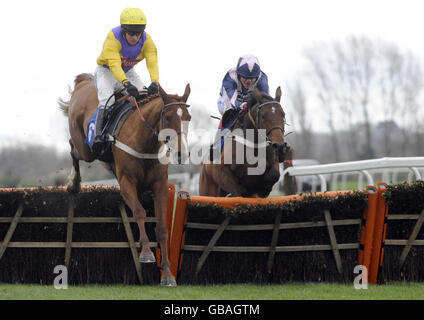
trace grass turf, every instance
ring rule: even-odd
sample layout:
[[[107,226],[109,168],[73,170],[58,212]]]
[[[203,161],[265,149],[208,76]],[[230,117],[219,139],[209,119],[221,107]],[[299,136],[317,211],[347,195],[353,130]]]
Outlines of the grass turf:
[[[108,286],[100,285],[70,286],[66,289],[55,289],[53,285],[48,286],[42,285],[0,284],[0,300],[7,300],[424,300],[424,283],[394,283],[378,286],[369,284],[367,289],[356,290],[353,285],[318,283],[275,285],[225,285],[203,286],[180,286],[173,288],[154,286],[132,286],[112,285]]]

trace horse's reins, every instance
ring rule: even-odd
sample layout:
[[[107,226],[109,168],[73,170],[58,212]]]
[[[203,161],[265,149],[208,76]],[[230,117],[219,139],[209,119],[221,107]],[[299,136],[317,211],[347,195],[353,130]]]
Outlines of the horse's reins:
[[[130,102],[134,104],[138,112],[139,117],[144,124],[152,131],[154,135],[158,136],[158,134],[156,130],[144,117],[135,98],[134,97],[130,97]],[[163,106],[162,109],[164,108]]]
[[[130,99],[132,98],[132,101],[136,107],[138,111],[139,117],[156,136],[158,136],[158,132],[156,130],[144,117],[135,98],[132,97]],[[164,104],[162,108],[160,116],[161,126],[163,129],[163,113],[166,108],[173,105],[183,105],[187,107],[189,106],[184,102],[170,102],[172,103]],[[181,131],[176,132],[177,137],[179,135],[185,134],[185,132]],[[170,140],[173,138],[171,136]]]
[[[262,104],[257,107],[256,118],[253,124],[256,128],[259,127],[260,118],[259,116],[263,106],[269,104],[277,104],[281,106],[281,105],[279,102],[275,101],[269,101]],[[266,135],[268,139],[268,135],[274,130],[281,130],[284,137],[284,128],[280,126],[274,126],[266,132]],[[250,118],[252,121],[252,117],[249,109]],[[283,119],[284,124],[285,123],[285,119]],[[257,127],[256,124],[256,123],[258,123]]]
[[[284,137],[284,130],[285,129],[280,126],[274,126],[266,132],[266,140],[265,142],[260,144],[256,144],[241,137],[237,135],[233,135],[233,139],[236,141],[245,145],[252,148],[265,148],[272,144],[272,142],[268,137],[269,134],[274,130],[281,130]],[[280,102],[274,101],[269,101],[259,105],[257,108],[255,120],[253,117],[250,110],[248,110],[248,117],[255,129],[259,129],[259,127],[260,117],[259,119],[260,112],[263,106],[269,104],[277,104],[281,106]]]
[[[163,129],[163,113],[167,107],[175,105],[181,106],[185,106],[187,109],[189,106],[187,103],[183,102],[170,102],[172,103],[165,104],[162,109],[161,114],[161,126]],[[169,138],[169,140],[167,140],[167,142],[171,140],[175,137],[181,135],[185,135],[187,134],[183,131],[179,131],[175,133],[177,134]]]
[[[134,97],[127,94],[118,99],[114,102],[118,105],[125,100],[129,99],[130,101],[131,106],[135,107],[138,111],[139,116],[143,123],[145,123],[153,133],[157,136],[158,136],[158,134],[154,128],[152,127],[148,121],[146,121],[142,113],[136,100]],[[109,97],[106,103],[106,107],[110,100],[110,99],[118,94],[122,93],[125,89],[126,88],[123,88],[117,91]],[[139,93],[147,93],[147,90],[140,90]]]
[[[171,137],[172,138],[166,140],[165,144],[167,148],[163,149],[163,152],[156,154],[152,154],[140,153],[136,151],[130,147],[119,141],[113,136],[109,135],[108,140],[114,142],[115,146],[128,153],[138,158],[145,159],[158,159],[162,157],[171,149],[167,143],[175,137],[175,136]],[[135,106],[138,111],[139,117],[144,124],[158,137],[159,135],[155,128],[145,119],[135,98],[130,96],[130,103]],[[160,118],[161,122],[161,126],[163,127],[163,113],[166,108],[171,105],[182,105],[189,106],[184,102],[173,102],[171,103],[165,104],[162,106]],[[128,98],[128,96],[125,96],[118,100],[118,102],[122,102],[124,100]],[[176,136],[180,135],[181,135],[186,133],[182,131],[176,132]],[[122,92],[123,90],[119,91]]]

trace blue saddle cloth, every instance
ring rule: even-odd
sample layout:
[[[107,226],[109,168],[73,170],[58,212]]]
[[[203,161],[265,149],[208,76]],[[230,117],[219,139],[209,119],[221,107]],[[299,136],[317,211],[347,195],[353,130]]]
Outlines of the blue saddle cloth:
[[[130,105],[128,100],[125,100],[118,106],[112,109],[109,116],[106,115],[106,121],[105,128],[103,131],[102,139],[105,143],[104,142],[104,147],[98,159],[107,162],[112,160],[111,150],[111,146],[112,142],[107,140],[106,138],[109,134],[114,136],[118,124],[123,117],[131,111],[135,109]],[[92,148],[94,137],[95,139],[95,124],[98,111],[98,108],[97,108],[87,124],[87,134],[84,142]]]
[[[96,119],[98,112],[98,108],[97,108],[94,113],[93,115],[88,122],[87,127],[87,135],[85,139],[85,143],[89,145],[90,148],[92,148],[93,142],[95,135],[95,125]]]

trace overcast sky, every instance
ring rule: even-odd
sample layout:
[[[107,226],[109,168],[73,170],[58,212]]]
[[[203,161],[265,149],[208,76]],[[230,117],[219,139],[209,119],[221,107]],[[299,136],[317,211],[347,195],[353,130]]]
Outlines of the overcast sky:
[[[75,76],[84,72],[93,72],[105,38],[109,30],[118,25],[121,11],[127,7],[139,7],[145,12],[147,19],[147,29],[158,49],[159,72],[160,82],[167,92],[182,94],[187,83],[191,85],[191,95],[188,102],[194,107],[205,108],[211,115],[219,115],[216,104],[222,79],[228,69],[236,65],[239,56],[249,53],[256,55],[269,78],[271,96],[279,85],[284,90],[287,81],[303,68],[304,61],[301,51],[315,43],[342,40],[351,35],[366,36],[393,42],[402,48],[410,50],[419,57],[424,57],[423,23],[423,1],[331,0],[262,1],[238,0],[190,1],[186,0],[148,1],[73,0],[68,1],[18,0],[0,3],[0,29],[2,33],[0,95],[1,110],[0,117],[0,147],[11,143],[31,141],[55,146],[61,150],[68,150],[67,120],[60,112],[56,101],[58,97],[69,98],[67,86],[72,86]],[[143,60],[135,68],[146,84],[150,84],[150,79]],[[218,122],[211,120],[211,127],[215,128]]]

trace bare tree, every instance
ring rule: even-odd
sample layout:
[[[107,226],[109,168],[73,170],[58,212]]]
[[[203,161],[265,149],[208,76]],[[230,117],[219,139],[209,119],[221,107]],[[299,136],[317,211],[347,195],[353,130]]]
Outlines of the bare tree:
[[[351,159],[373,158],[381,147],[374,142],[373,124],[382,119],[384,124],[383,145],[382,149],[385,155],[391,155],[397,151],[393,149],[392,135],[392,125],[400,118],[405,129],[414,130],[414,143],[416,149],[421,147],[421,138],[422,131],[420,117],[418,117],[423,81],[423,73],[417,58],[410,54],[404,53],[397,45],[379,40],[375,40],[365,37],[356,37],[352,36],[343,41],[338,41],[331,43],[317,44],[305,50],[305,56],[309,64],[309,73],[305,80],[313,87],[315,109],[324,113],[327,125],[331,135],[331,145],[334,156],[334,161],[339,161],[344,157]],[[340,144],[340,131],[349,132]]]
[[[402,68],[402,77],[399,85],[401,93],[399,107],[399,112],[403,127],[412,133],[411,150],[410,154],[414,155],[423,154],[423,142],[422,131],[423,127],[422,122],[422,114],[420,114],[420,109],[422,109],[423,102],[424,82],[424,77],[423,70],[418,60],[410,53],[405,56]],[[404,136],[405,147],[408,140],[407,134],[405,131]]]
[[[312,128],[310,114],[309,110],[307,108],[307,99],[305,91],[302,85],[301,80],[297,79],[292,85],[288,85],[287,89],[290,105],[290,111],[288,115],[285,116],[289,118],[290,131],[295,133],[295,147],[297,156],[304,159],[309,154],[313,153],[312,132]]]
[[[332,44],[323,44],[306,50],[306,56],[311,63],[313,72],[318,84],[318,96],[321,104],[328,109],[328,122],[332,135],[337,135],[336,129],[352,129],[354,121],[361,120],[363,123],[365,138],[367,142],[364,146],[360,146],[358,151],[356,144],[357,139],[351,138],[348,142],[350,152],[355,152],[354,157],[374,157],[374,152],[372,145],[372,134],[370,120],[370,98],[372,87],[376,72],[376,62],[375,47],[372,41],[366,38],[349,37],[345,42],[336,42]],[[336,128],[334,123],[337,119],[329,119],[331,117],[336,117],[341,120],[344,126]],[[341,155],[335,154],[336,161],[339,161]],[[333,138],[333,144],[337,140]],[[362,117],[357,117],[362,113]]]
[[[341,161],[341,156],[338,137],[335,122],[336,116],[335,118],[334,93],[335,92],[334,83],[330,77],[333,74],[327,71],[328,65],[326,64],[332,65],[331,58],[325,54],[326,49],[322,46],[316,46],[307,50],[305,54],[311,65],[310,78],[313,84],[316,88],[316,97],[319,102],[319,107],[314,109],[318,112],[325,112],[327,124],[331,134],[331,142],[332,152],[334,156],[335,163]]]

